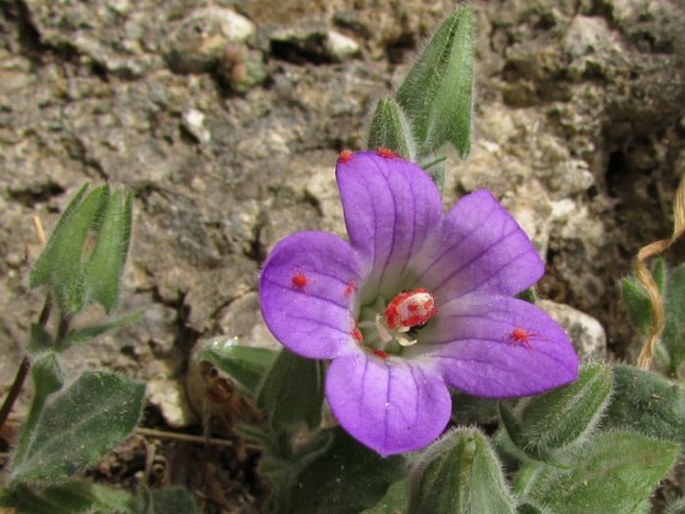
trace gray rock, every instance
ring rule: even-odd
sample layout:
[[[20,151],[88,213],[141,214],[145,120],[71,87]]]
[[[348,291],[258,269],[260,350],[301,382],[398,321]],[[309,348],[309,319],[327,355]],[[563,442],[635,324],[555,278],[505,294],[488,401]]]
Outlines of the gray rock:
[[[564,328],[572,341],[581,361],[588,362],[605,360],[607,352],[605,331],[600,323],[594,318],[572,307],[547,300],[538,300],[537,305],[544,310]]]
[[[185,73],[195,73],[209,71],[217,65],[231,45],[248,41],[255,33],[255,27],[253,23],[243,16],[228,8],[216,7],[207,7],[194,10],[172,28],[167,45],[166,58],[171,69]]]

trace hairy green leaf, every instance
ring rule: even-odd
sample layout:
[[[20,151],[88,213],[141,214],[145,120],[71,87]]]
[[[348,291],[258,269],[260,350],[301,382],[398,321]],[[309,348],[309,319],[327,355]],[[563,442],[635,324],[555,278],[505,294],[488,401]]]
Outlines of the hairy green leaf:
[[[131,511],[131,497],[129,493],[103,486],[80,481],[70,481],[59,485],[48,487],[41,491],[34,491],[25,486],[19,486],[9,492],[5,501],[0,506],[11,507],[23,514],[54,514],[127,513]]]
[[[651,436],[676,442],[685,447],[685,385],[681,382],[670,381],[656,373],[627,365],[618,365],[613,368],[614,382],[614,394],[606,415],[606,425],[610,427],[630,429]]]
[[[37,435],[37,425],[48,397],[60,389],[64,379],[56,354],[49,351],[39,355],[32,364],[31,373],[34,386],[34,394],[27,419],[22,428],[21,435],[13,456],[13,466],[19,465],[26,459],[28,450],[32,445]]]
[[[62,481],[92,462],[124,440],[136,426],[141,415],[144,402],[144,384],[133,382],[116,374],[86,371],[67,388],[51,396],[45,404],[31,432],[31,436],[22,453],[17,452],[10,477],[13,483],[34,482],[49,484]]]
[[[84,271],[84,286],[85,304],[93,301],[101,304],[107,313],[111,313],[118,304],[121,278],[127,257],[131,234],[132,210],[132,193],[122,190],[118,190],[113,193],[107,202],[105,210],[97,231],[95,245],[87,259]]]
[[[654,489],[672,467],[679,453],[679,446],[669,442],[652,439],[640,434],[615,431],[608,431],[596,435],[579,453],[573,466],[568,472],[549,466],[540,467],[528,489],[532,500],[545,506],[547,512],[563,514],[585,514],[591,512],[619,512],[624,513],[643,512],[643,507]]]
[[[384,495],[390,485],[402,477],[404,469],[404,458],[397,456],[384,459],[371,450],[358,443],[339,427],[329,430],[333,435],[332,442],[299,476],[295,487],[291,494],[290,512],[301,514],[325,513],[330,514],[356,514],[376,504]]]
[[[242,346],[238,344],[238,339],[234,338],[215,338],[205,344],[196,355],[196,359],[209,361],[220,370],[232,378],[241,388],[243,392],[252,396],[256,395],[260,384],[278,356],[277,352],[263,348]]]
[[[490,512],[503,514],[516,512],[515,502],[505,482],[500,462],[485,436],[476,428],[463,428],[452,431],[426,450],[412,470],[410,476],[410,494],[408,514],[434,513],[475,514]]]
[[[63,350],[74,344],[91,340],[103,334],[137,323],[143,318],[143,311],[138,311],[118,319],[101,324],[88,326],[76,329],[68,333],[61,343],[58,349]]]
[[[474,73],[473,68],[473,54],[472,17],[470,5],[461,5],[445,19],[411,69],[405,80],[396,93],[395,98],[408,118],[411,125],[420,156],[428,155],[438,149],[446,142],[452,143],[462,158],[469,153],[472,122]]]
[[[411,130],[410,124],[398,103],[393,98],[386,98],[378,101],[372,119],[367,140],[367,148],[385,148],[393,151],[407,160],[416,161],[416,151]]]
[[[304,358],[296,355],[284,349],[276,358],[258,392],[257,407],[266,410],[270,415],[271,426],[277,429],[297,425],[304,422],[311,430],[319,426],[321,419],[321,411],[323,399],[323,362]]]
[[[65,210],[43,251],[34,264],[30,278],[31,287],[42,285],[49,286],[58,304],[63,311],[70,314],[79,312],[84,307],[84,251],[88,237],[97,231],[109,199],[109,186],[101,186],[94,189],[84,198],[87,184],[77,194]]]
[[[541,461],[554,462],[558,452],[585,440],[597,424],[609,401],[612,389],[612,373],[605,364],[595,363],[583,367],[576,382],[542,395],[522,400],[513,412],[505,403],[500,403],[500,414],[503,425],[511,441],[530,458]]]

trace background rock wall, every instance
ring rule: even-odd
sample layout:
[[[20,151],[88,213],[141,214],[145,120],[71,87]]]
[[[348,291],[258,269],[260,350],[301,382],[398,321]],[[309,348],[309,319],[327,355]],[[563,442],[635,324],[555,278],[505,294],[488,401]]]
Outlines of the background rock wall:
[[[339,150],[361,148],[365,121],[375,102],[400,81],[417,50],[454,3],[446,1],[353,0],[157,1],[0,0],[0,343],[4,357],[0,363],[0,385],[11,382],[22,343],[39,308],[41,295],[27,289],[30,261],[38,252],[30,218],[37,213],[50,230],[72,194],[86,181],[124,184],[135,192],[135,228],[130,264],[125,279],[125,309],[145,307],[145,320],[137,326],[78,350],[78,366],[112,366],[152,381],[151,391],[169,389],[168,379],[182,376],[190,348],[199,338],[223,334],[240,336],[245,343],[264,344],[271,340],[260,320],[255,290],[260,263],[276,240],[297,229],[323,229],[345,233],[332,170]],[[630,260],[641,245],[670,233],[672,196],[679,177],[685,172],[685,8],[679,0],[495,0],[475,2],[478,82],[475,141],[469,161],[449,160],[446,204],[467,191],[489,186],[524,226],[550,267],[538,290],[543,297],[571,305],[597,318],[606,328],[610,349],[621,358],[631,354],[633,335],[619,306],[618,278],[630,270]]]

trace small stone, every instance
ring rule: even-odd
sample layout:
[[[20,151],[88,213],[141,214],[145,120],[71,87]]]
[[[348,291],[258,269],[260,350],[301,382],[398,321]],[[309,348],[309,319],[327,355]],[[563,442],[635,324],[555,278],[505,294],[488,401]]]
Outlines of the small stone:
[[[604,360],[606,356],[606,335],[603,327],[596,319],[567,305],[543,299],[538,301],[537,305],[546,312],[556,321],[562,325],[571,339],[581,361],[588,362]]]
[[[205,114],[198,110],[194,109],[190,109],[184,113],[182,119],[183,126],[199,143],[206,144],[211,140],[211,132],[204,126]]]
[[[246,42],[255,32],[255,26],[245,17],[229,9],[214,7],[209,7],[196,10],[184,19],[180,23],[172,33],[168,44],[167,61],[171,69],[183,73],[197,73],[211,70],[222,58],[227,47],[232,44]]]
[[[327,35],[326,48],[331,57],[335,60],[340,61],[344,61],[360,53],[360,46],[351,38],[335,31],[329,30]]]
[[[195,416],[187,404],[183,386],[174,380],[168,379],[158,379],[147,382],[146,392],[147,398],[150,403],[158,408],[168,425],[172,427],[179,428],[185,427],[194,424],[196,421]]]

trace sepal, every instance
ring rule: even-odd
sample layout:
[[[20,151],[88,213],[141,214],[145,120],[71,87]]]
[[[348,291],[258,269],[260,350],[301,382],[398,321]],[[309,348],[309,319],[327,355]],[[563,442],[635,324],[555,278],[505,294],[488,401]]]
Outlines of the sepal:
[[[410,473],[410,493],[408,514],[417,514],[431,512],[449,512],[454,514],[495,512],[503,514],[516,512],[515,502],[505,482],[500,462],[485,436],[476,428],[460,428],[452,431],[426,450],[413,467]]]

